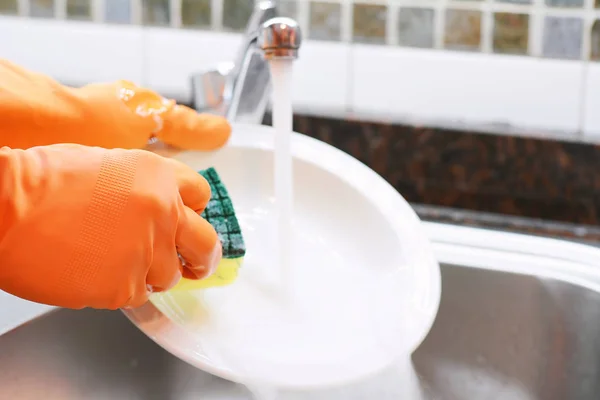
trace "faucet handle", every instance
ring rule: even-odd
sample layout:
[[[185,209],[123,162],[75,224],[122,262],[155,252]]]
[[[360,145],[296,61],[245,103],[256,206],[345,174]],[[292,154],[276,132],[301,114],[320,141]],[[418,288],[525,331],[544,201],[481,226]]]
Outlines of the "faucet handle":
[[[233,62],[219,63],[216,66],[192,75],[191,80],[193,107],[199,112],[207,112],[218,115],[225,115],[225,106],[224,96],[227,79],[234,67]]]

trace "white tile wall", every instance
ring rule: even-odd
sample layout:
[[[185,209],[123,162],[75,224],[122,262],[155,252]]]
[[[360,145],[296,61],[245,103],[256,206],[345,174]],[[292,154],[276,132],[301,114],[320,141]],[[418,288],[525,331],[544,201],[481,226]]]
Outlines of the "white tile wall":
[[[344,43],[337,43],[306,41],[303,45],[300,56],[296,63],[294,74],[296,78],[293,88],[294,93],[293,97],[295,106],[308,112],[327,114],[343,114],[352,107],[349,95],[350,83],[353,78],[352,71],[351,45]]]
[[[600,66],[594,63],[475,53],[448,52],[387,46],[374,46],[345,43],[305,41],[296,66],[293,97],[296,111],[332,115],[362,115],[375,119],[391,119],[421,124],[458,123],[477,126],[490,125],[505,127],[495,131],[507,132],[522,131],[524,135],[558,131],[564,138],[574,140],[584,139],[600,142],[599,109]],[[216,62],[231,60],[241,42],[241,35],[228,33],[29,19],[14,17],[0,17],[0,37],[11,39],[0,41],[0,55],[30,68],[50,75],[70,84],[127,79],[147,86],[179,100],[190,100],[189,78],[191,74]]]
[[[93,81],[108,81],[124,79],[140,83],[143,81],[143,28],[134,26],[111,26],[109,30],[104,26],[81,22],[70,22],[47,20],[35,20],[5,17],[0,17],[0,53],[0,57],[5,58],[24,66],[60,78],[65,78],[70,84],[81,84]]]
[[[143,48],[144,84],[160,92],[164,95],[190,102],[191,98],[191,92],[190,77],[195,73],[201,72],[203,68],[208,68],[220,62],[233,60],[242,41],[242,36],[238,34],[224,33],[199,34],[195,31],[183,30],[168,30],[164,28],[146,28],[144,33]]]
[[[402,116],[418,121],[433,121],[482,125],[513,126],[529,129],[541,128],[574,136],[580,127],[580,112],[582,105],[581,88],[584,77],[584,67],[583,63],[520,57],[499,57],[490,55],[443,52],[355,45],[353,49],[352,108],[374,115]]]

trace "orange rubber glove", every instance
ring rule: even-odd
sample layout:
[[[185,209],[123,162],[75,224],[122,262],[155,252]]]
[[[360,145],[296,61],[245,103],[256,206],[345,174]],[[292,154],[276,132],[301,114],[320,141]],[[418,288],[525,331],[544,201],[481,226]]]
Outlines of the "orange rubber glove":
[[[225,144],[232,132],[229,123],[222,117],[200,114],[189,108],[163,98],[155,92],[138,87],[126,80],[108,84],[94,84],[79,88],[66,87],[46,76],[26,70],[5,60],[0,60],[0,113],[2,120],[0,127],[0,145],[24,149],[31,147],[60,143],[71,143],[108,148],[144,149],[149,139],[154,136],[169,145],[190,150],[213,150]]]
[[[19,150],[0,148],[0,289],[30,301],[76,309],[87,307],[110,309],[139,306],[146,302],[150,292],[168,290],[182,277],[200,279],[213,272],[221,258],[221,246],[215,231],[209,223],[199,216],[210,198],[210,187],[203,177],[179,162],[142,150],[106,149],[69,144],[63,144]],[[177,253],[185,262],[184,269]]]

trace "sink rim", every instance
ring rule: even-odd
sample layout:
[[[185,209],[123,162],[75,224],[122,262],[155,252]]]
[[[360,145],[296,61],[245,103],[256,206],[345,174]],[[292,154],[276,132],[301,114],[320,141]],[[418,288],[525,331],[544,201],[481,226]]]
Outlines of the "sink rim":
[[[589,245],[558,239],[525,234],[462,226],[450,224],[425,221],[422,224],[431,241],[436,257],[440,263],[478,269],[548,278],[582,287],[600,293],[600,249]]]

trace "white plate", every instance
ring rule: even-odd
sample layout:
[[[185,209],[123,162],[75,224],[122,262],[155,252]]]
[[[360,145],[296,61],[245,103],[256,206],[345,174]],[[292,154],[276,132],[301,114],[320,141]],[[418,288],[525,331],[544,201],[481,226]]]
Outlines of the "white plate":
[[[215,167],[229,191],[241,224],[247,247],[247,255],[238,280],[231,286],[187,293],[162,294],[138,309],[125,312],[137,326],[166,350],[197,367],[221,377],[246,384],[302,389],[346,384],[379,372],[412,353],[425,337],[434,321],[440,299],[440,272],[418,218],[406,201],[382,178],[354,158],[324,143],[294,132],[292,139],[295,196],[293,250],[294,266],[293,279],[298,292],[295,308],[289,308],[276,291],[279,275],[274,265],[277,239],[273,227],[273,130],[269,127],[236,125],[230,143],[223,149],[213,153],[185,152],[172,155],[195,169]]]

